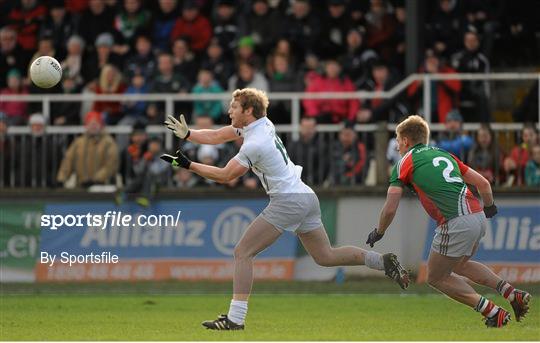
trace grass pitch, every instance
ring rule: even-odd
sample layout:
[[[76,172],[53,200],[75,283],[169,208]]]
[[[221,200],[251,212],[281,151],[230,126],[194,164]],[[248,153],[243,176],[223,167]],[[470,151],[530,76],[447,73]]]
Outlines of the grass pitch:
[[[425,286],[415,286],[405,293],[394,291],[392,285],[383,282],[340,285],[326,284],[310,289],[310,294],[302,288],[301,283],[292,286],[285,284],[269,284],[267,289],[277,294],[269,294],[262,285],[250,299],[246,331],[218,332],[206,330],[199,324],[202,320],[215,318],[217,314],[227,312],[230,296],[216,289],[214,285],[174,284],[157,289],[153,286],[149,288],[124,289],[99,285],[93,288],[70,286],[64,289],[60,286],[54,285],[25,290],[26,286],[3,288],[0,300],[0,339],[5,340],[234,340],[464,340],[540,340],[540,307],[534,304],[538,297],[537,286],[533,287],[534,295],[531,312],[521,324],[513,321],[504,329],[486,329],[478,313],[431,291]],[[492,299],[510,310],[508,303],[502,297],[491,295]],[[365,292],[386,289],[392,290],[383,294],[369,294]],[[198,294],[186,294],[189,289]],[[200,294],[202,290],[209,294]],[[292,291],[285,295],[287,289]]]

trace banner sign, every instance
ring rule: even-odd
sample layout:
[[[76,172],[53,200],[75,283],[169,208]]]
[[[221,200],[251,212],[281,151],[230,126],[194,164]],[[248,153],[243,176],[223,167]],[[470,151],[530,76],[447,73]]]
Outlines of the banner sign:
[[[30,282],[34,280],[34,268],[39,248],[40,222],[40,218],[44,204],[38,203],[10,204],[2,202],[0,205],[0,282]]]
[[[233,273],[233,254],[235,246],[248,226],[267,204],[269,200],[255,199],[251,200],[200,200],[160,201],[145,209],[135,205],[125,205],[118,207],[111,203],[97,202],[57,203],[45,207],[44,213],[50,220],[42,226],[40,254],[36,269],[37,281],[159,280],[169,279],[194,280],[206,279],[215,280],[231,280]],[[294,235],[286,232],[271,246],[255,258],[254,276],[260,279],[291,279],[293,275],[295,254],[297,243]],[[101,222],[94,221],[91,225],[86,225],[84,215],[101,216]],[[64,224],[52,229],[54,220],[53,215],[64,218]],[[79,217],[85,225],[77,226]],[[117,264],[110,260],[117,255]],[[122,222],[128,215],[132,220]]]
[[[484,263],[494,270],[499,276],[510,282],[540,282],[540,206],[529,206],[499,206],[497,215],[493,218],[489,219],[485,235],[480,242],[478,251],[471,259]],[[423,256],[423,262],[419,273],[418,282],[424,282],[427,278],[427,261],[435,231],[436,225],[434,221],[430,221],[427,233]]]

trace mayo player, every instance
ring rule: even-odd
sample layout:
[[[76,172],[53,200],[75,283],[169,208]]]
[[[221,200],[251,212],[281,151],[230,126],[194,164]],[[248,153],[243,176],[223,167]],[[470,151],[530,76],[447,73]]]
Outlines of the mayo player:
[[[451,154],[441,149],[427,145],[429,134],[428,124],[421,116],[413,115],[401,122],[396,129],[398,149],[402,157],[393,169],[388,190],[386,202],[381,212],[378,227],[370,233],[367,242],[372,248],[376,241],[380,240],[391,223],[398,207],[404,186],[414,189],[426,211],[438,224],[428,260],[428,282],[431,286],[455,300],[469,306],[484,316],[486,327],[501,327],[506,325],[510,319],[510,313],[476,292],[460,275],[466,277],[474,282],[494,289],[510,302],[518,322],[528,313],[531,295],[527,292],[516,289],[483,264],[470,260],[477,250],[480,239],[484,236],[487,223],[486,219],[495,216],[497,212],[490,184],[484,177]],[[476,186],[484,203],[483,208],[480,202],[468,188],[468,184]]]
[[[163,155],[162,159],[176,166],[188,169],[203,177],[222,183],[226,183],[245,174],[251,168],[259,178],[270,198],[269,204],[257,218],[251,223],[234,249],[234,262],[233,295],[228,314],[219,316],[216,320],[202,322],[203,327],[215,330],[243,330],[253,278],[253,260],[255,256],[275,242],[284,231],[290,231],[296,233],[306,250],[320,266],[365,265],[372,269],[383,270],[404,289],[408,286],[409,278],[393,253],[383,255],[352,246],[333,248],[323,227],[318,199],[313,190],[301,181],[301,167],[297,166],[290,160],[283,144],[275,132],[275,127],[265,115],[269,102],[265,93],[252,87],[234,91],[228,112],[233,124],[216,130],[190,130],[182,114],[179,121],[170,115],[165,123],[177,137],[201,144],[221,144],[244,136],[244,141],[237,155],[229,161],[224,168],[220,168],[190,161],[180,150],[175,156]]]

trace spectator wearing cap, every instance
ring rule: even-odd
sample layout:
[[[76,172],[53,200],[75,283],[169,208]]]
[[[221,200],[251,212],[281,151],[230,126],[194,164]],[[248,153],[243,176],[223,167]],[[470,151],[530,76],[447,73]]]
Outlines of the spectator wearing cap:
[[[213,74],[210,70],[200,69],[198,73],[198,81],[192,90],[192,94],[218,94],[224,92],[219,83],[214,80]],[[202,115],[208,115],[217,123],[221,123],[223,114],[221,101],[217,100],[196,100],[194,103],[193,113],[195,117]]]
[[[83,78],[87,83],[95,81],[99,76],[103,67],[108,64],[111,64],[121,69],[122,64],[122,60],[120,56],[113,52],[114,38],[112,34],[108,33],[102,33],[96,38],[95,45],[95,52],[89,56],[85,63],[85,67],[82,72],[83,74]]]
[[[323,19],[320,39],[317,45],[316,50],[322,58],[333,58],[341,55],[346,52],[346,40],[347,34],[352,27],[352,22],[346,11],[346,4],[345,0],[327,0],[327,11],[324,16]]]
[[[210,21],[204,16],[199,13],[199,8],[194,0],[185,0],[182,10],[182,16],[176,20],[170,36],[171,42],[174,42],[178,37],[187,36],[190,40],[190,47],[193,52],[197,54],[202,53],[207,47],[212,36],[212,27]]]
[[[431,113],[433,122],[445,123],[447,114],[453,109],[458,107],[457,99],[461,90],[461,84],[460,80],[456,80],[448,79],[449,80],[431,81],[430,85],[431,89]],[[429,73],[452,74],[456,73],[454,69],[443,64],[437,54],[432,50],[427,50],[425,60],[423,65],[420,69],[420,73]],[[407,95],[410,99],[414,107],[418,109],[423,91],[422,81],[416,80],[407,89]]]
[[[255,40],[250,36],[244,36],[239,39],[238,44],[236,58],[236,64],[238,65],[243,62],[251,64],[257,68],[261,68],[262,64],[260,56],[256,54],[255,49]]]
[[[389,99],[379,98],[366,99],[357,117],[358,122],[377,122],[382,121],[397,122],[407,111],[406,107],[400,97],[396,96]],[[365,83],[363,89],[370,92],[381,92],[388,91],[394,87],[397,83],[396,79],[392,74],[389,68],[384,62],[379,60],[374,62],[371,67],[371,75]]]
[[[315,117],[319,123],[338,123],[346,120],[355,121],[357,113],[360,107],[360,102],[356,99],[305,99],[303,102],[306,116]],[[306,89],[306,92],[353,92],[356,90],[353,83],[348,77],[341,74],[341,65],[335,60],[331,59],[326,61],[325,66],[325,74],[312,80]]]
[[[368,80],[371,66],[372,63],[378,59],[378,55],[373,49],[367,48],[362,33],[356,29],[351,29],[347,35],[347,52],[340,58],[340,62],[343,68],[344,74],[350,77],[356,88],[360,88],[364,86],[365,82]]]
[[[254,41],[256,53],[260,56],[264,56],[268,55],[282,33],[283,29],[279,12],[277,10],[270,8],[267,0],[256,0],[252,2],[251,9],[247,15],[241,17],[240,28],[240,36],[250,36]]]
[[[8,71],[12,69],[17,69],[22,75],[26,75],[27,65],[28,67],[31,54],[21,48],[21,47],[17,42],[17,32],[12,28],[8,26],[0,27],[0,76],[7,75]],[[0,89],[1,89],[7,86],[5,77],[0,77]]]
[[[285,36],[295,48],[296,61],[303,61],[306,53],[306,52],[314,50],[321,33],[321,21],[313,12],[309,0],[293,0],[291,7],[291,13],[287,17],[287,22],[285,26]]]
[[[334,146],[332,153],[332,160],[330,164],[329,181],[331,185],[338,185],[349,186],[362,184],[366,171],[366,167],[368,159],[365,145],[362,141],[358,140],[357,134],[352,123],[347,122],[339,132],[338,141]]]
[[[237,42],[237,38],[239,34],[238,19],[236,15],[235,0],[219,0],[216,5],[215,16],[212,21],[213,27],[213,35],[222,47],[226,48],[227,53],[235,50]]]
[[[29,117],[28,124],[30,128],[30,136],[21,136],[17,144],[19,157],[15,161],[15,170],[14,174],[16,187],[53,187],[55,183],[55,174],[61,158],[61,152],[52,136],[45,135],[46,125],[45,117],[40,113],[34,113]]]
[[[231,92],[237,89],[248,88],[256,88],[263,91],[268,92],[269,88],[268,82],[264,75],[257,70],[252,64],[245,62],[240,62],[238,66],[237,73],[230,78],[228,82],[228,91]]]
[[[110,184],[118,169],[118,149],[114,140],[108,133],[104,132],[104,121],[102,113],[93,111],[86,114],[84,121],[85,127],[85,133],[75,139],[68,148],[61,163],[57,176],[57,181],[62,183],[66,182],[74,176],[76,178],[75,184],[80,187],[88,187],[95,184]]]
[[[195,56],[190,47],[189,37],[180,37],[174,40],[172,44],[172,52],[174,68],[175,72],[183,76],[188,80],[190,84],[195,84],[197,76],[197,70],[199,69],[198,60]]]
[[[168,51],[170,43],[170,36],[176,20],[179,17],[178,0],[159,0],[157,9],[153,14],[150,26],[152,41],[154,46],[158,52]]]
[[[62,102],[51,102],[51,114],[50,120],[53,125],[80,125],[80,121],[81,103],[77,101]],[[79,94],[81,91],[81,86],[77,78],[67,76],[62,79],[61,83],[62,93],[65,94]]]
[[[100,75],[99,80],[94,89],[93,89],[96,94],[107,94],[111,95],[118,94],[123,94],[126,90],[127,87],[123,81],[122,75],[116,67],[112,65],[105,65],[102,69]],[[106,123],[110,125],[115,125],[121,120],[124,115],[120,101],[96,101],[93,106],[92,111],[101,112],[106,115]]]
[[[92,52],[92,47],[91,42],[95,42],[99,35],[107,32],[110,33],[114,31],[114,10],[107,6],[103,0],[90,0],[88,3],[88,8],[82,13],[78,27],[79,33],[88,44],[89,52]]]
[[[487,81],[476,80],[474,81],[462,81],[462,89],[460,93],[460,110],[464,115],[465,121],[474,122],[489,122],[491,118],[490,112],[488,107],[489,87]],[[479,50],[480,46],[480,41],[478,35],[475,31],[465,32],[463,41],[465,49],[457,53],[452,56],[452,67],[459,73],[490,73],[490,63],[486,56]]]
[[[73,35],[75,31],[75,22],[71,14],[66,12],[64,0],[52,0],[49,4],[48,9],[49,13],[42,24],[40,30],[40,37],[47,36],[51,37],[54,44],[54,48],[60,56],[65,56],[67,42],[69,37]]]
[[[156,68],[155,56],[152,50],[152,42],[149,36],[140,33],[135,40],[135,50],[127,59],[124,69],[124,73],[126,77],[131,78],[136,74],[140,74],[147,80],[151,80]]]
[[[37,0],[21,0],[11,11],[8,16],[8,22],[7,24],[14,28],[17,32],[17,40],[21,47],[26,51],[32,51],[36,49],[37,45],[37,40],[40,27],[41,24],[47,14],[47,8]]]
[[[533,124],[526,123],[522,130],[521,139],[522,143],[517,145],[512,148],[509,156],[505,158],[503,167],[506,174],[506,185],[511,186],[520,186],[524,184],[524,171],[529,160],[532,154],[531,150],[533,146],[537,145],[539,143],[538,138],[538,133]]]
[[[467,161],[469,166],[486,178],[490,183],[494,184],[499,178],[498,174],[501,170],[500,167],[503,161],[502,155],[490,126],[486,123],[482,123],[480,127],[476,132],[474,145],[469,152]]]
[[[10,125],[22,125],[26,123],[28,106],[26,101],[0,101],[0,111],[6,115],[8,124]],[[6,76],[7,87],[1,90],[0,91],[0,95],[19,95],[28,94],[28,91],[23,84],[21,74],[17,69],[11,69]]]
[[[122,10],[115,16],[114,23],[114,27],[117,32],[119,32],[125,43],[132,45],[136,37],[136,33],[147,30],[150,22],[150,12],[143,8],[142,9],[141,0],[124,0],[123,3]]]
[[[463,118],[458,110],[451,110],[445,118],[445,130],[441,134],[437,146],[455,155],[462,160],[466,160],[469,151],[473,144],[473,139],[468,134],[463,131]]]
[[[206,51],[206,54],[203,58],[202,67],[213,72],[215,78],[223,89],[227,88],[228,83],[228,79],[234,74],[234,65],[232,61],[229,57],[224,54],[223,47],[219,43],[219,41],[215,38],[213,38],[210,43]]]
[[[366,15],[367,33],[366,42],[368,47],[376,50],[383,59],[388,60],[392,58],[395,47],[395,43],[392,39],[397,25],[395,17],[390,14],[387,4],[385,0],[370,0],[370,8]]]

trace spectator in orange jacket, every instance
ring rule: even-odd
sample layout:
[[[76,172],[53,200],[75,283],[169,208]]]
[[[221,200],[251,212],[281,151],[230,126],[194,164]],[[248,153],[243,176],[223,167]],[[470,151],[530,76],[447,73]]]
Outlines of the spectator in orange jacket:
[[[447,114],[453,109],[458,107],[459,94],[461,90],[461,80],[454,79],[450,80],[432,81],[431,88],[431,98],[432,122],[445,123]],[[431,50],[427,50],[424,66],[420,70],[421,73],[429,73],[452,74],[457,72],[450,67],[443,65],[438,56]],[[422,81],[415,81],[408,87],[407,92],[408,97],[412,98],[413,102],[422,103],[421,96],[423,88]]]
[[[190,40],[190,47],[192,51],[198,54],[204,51],[208,45],[212,36],[212,26],[207,18],[199,14],[199,10],[195,1],[191,0],[186,0],[183,6],[181,18],[177,19],[171,32],[171,42],[174,42],[178,37],[187,36]]]
[[[309,117],[315,117],[319,123],[338,123],[345,120],[355,121],[355,119],[360,107],[360,102],[356,99],[307,99],[302,102],[305,109],[305,115]],[[307,85],[306,92],[355,92],[355,87],[351,80],[346,76],[341,76],[341,65],[335,60],[330,59],[326,62],[325,69],[325,75],[316,77]]]

